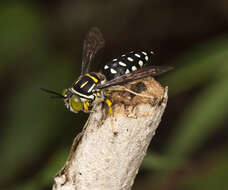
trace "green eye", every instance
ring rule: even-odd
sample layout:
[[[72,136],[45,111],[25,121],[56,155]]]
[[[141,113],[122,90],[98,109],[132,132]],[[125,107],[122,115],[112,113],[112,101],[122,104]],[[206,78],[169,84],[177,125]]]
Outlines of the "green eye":
[[[67,89],[64,89],[62,92],[62,94],[64,97],[67,91]]]
[[[74,97],[73,95],[70,99],[70,105],[74,112],[77,112],[83,109],[83,104],[80,99],[79,97],[74,95]]]

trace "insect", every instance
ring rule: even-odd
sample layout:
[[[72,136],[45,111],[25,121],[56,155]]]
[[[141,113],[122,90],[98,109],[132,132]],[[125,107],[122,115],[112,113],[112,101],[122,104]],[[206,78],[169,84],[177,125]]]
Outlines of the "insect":
[[[118,58],[114,59],[106,64],[104,66],[100,72],[90,72],[90,67],[93,60],[97,52],[104,47],[105,41],[102,34],[98,28],[91,28],[84,41],[83,47],[82,60],[82,67],[81,74],[78,78],[73,84],[70,88],[64,89],[62,94],[46,89],[41,88],[44,91],[55,95],[54,98],[62,98],[64,101],[67,108],[68,109],[73,112],[76,113],[80,111],[89,112],[94,104],[101,102],[105,102],[108,107],[109,114],[112,114],[112,102],[110,98],[110,91],[121,90],[125,90],[131,93],[136,94],[132,91],[128,89],[124,88],[123,84],[139,79],[149,76],[156,76],[172,69],[171,67],[161,66],[153,66],[143,67],[150,63],[153,52],[143,51],[133,51],[127,54],[123,54]]]

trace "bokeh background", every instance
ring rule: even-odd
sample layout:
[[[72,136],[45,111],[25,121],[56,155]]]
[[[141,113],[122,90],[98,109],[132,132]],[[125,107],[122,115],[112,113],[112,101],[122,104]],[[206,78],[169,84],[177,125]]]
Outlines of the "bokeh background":
[[[0,85],[1,89],[0,126],[0,189],[8,190],[43,190],[50,189],[53,182],[53,177],[66,160],[73,138],[81,129],[87,117],[85,113],[74,114],[66,110],[61,100],[49,99],[47,95],[40,91],[40,87],[48,88],[61,92],[63,88],[69,87],[80,73],[83,39],[91,26],[98,26],[103,33],[106,41],[106,46],[103,52],[103,56],[99,56],[101,65],[115,57],[132,50],[153,50],[155,54],[153,64],[174,66],[174,70],[158,78],[162,85],[169,86],[169,98],[168,105],[159,128],[149,148],[148,152],[133,186],[133,190],[145,189],[168,190],[217,189],[222,190],[228,189],[228,131],[227,127],[228,99],[228,4],[227,0],[213,0],[183,1],[171,0],[167,1],[155,0],[92,0],[74,1],[66,0],[62,1],[52,0],[14,0],[0,2]],[[97,60],[96,66],[100,65]]]

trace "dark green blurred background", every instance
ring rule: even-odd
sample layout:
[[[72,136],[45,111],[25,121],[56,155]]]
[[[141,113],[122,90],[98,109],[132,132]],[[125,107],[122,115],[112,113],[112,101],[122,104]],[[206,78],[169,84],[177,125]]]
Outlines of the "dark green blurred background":
[[[53,182],[52,178],[61,167],[66,159],[74,136],[81,130],[87,116],[85,113],[74,114],[66,110],[62,101],[49,99],[47,95],[40,91],[40,86],[61,92],[63,88],[69,87],[80,72],[83,39],[91,26],[98,26],[103,33],[106,40],[106,46],[101,60],[101,64],[131,50],[153,50],[155,54],[153,64],[174,66],[175,70],[157,79],[164,85],[169,86],[169,102],[165,113],[135,182],[133,189],[157,190],[228,189],[228,131],[227,126],[228,100],[228,4],[227,0],[170,1],[152,0],[122,0],[108,1],[102,0],[66,1],[43,0],[17,1],[0,2],[0,68],[1,100],[0,119],[1,123],[0,132],[0,189],[39,190],[50,189]]]

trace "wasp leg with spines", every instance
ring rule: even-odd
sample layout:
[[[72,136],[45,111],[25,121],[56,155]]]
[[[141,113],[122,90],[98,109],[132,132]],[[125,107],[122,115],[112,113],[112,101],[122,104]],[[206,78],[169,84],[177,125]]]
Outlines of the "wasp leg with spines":
[[[112,107],[112,101],[110,99],[107,98],[106,97],[105,102],[108,107],[108,111],[111,116],[113,114]]]
[[[83,105],[85,113],[86,112],[90,111],[89,110],[89,108],[90,104],[89,101],[85,101]]]
[[[154,97],[149,95],[141,94],[133,91],[129,89],[124,86],[118,86],[120,85],[116,86],[113,86],[109,88],[108,89],[108,90],[113,91],[125,91],[135,95],[138,96],[145,98],[149,98],[153,99]]]

